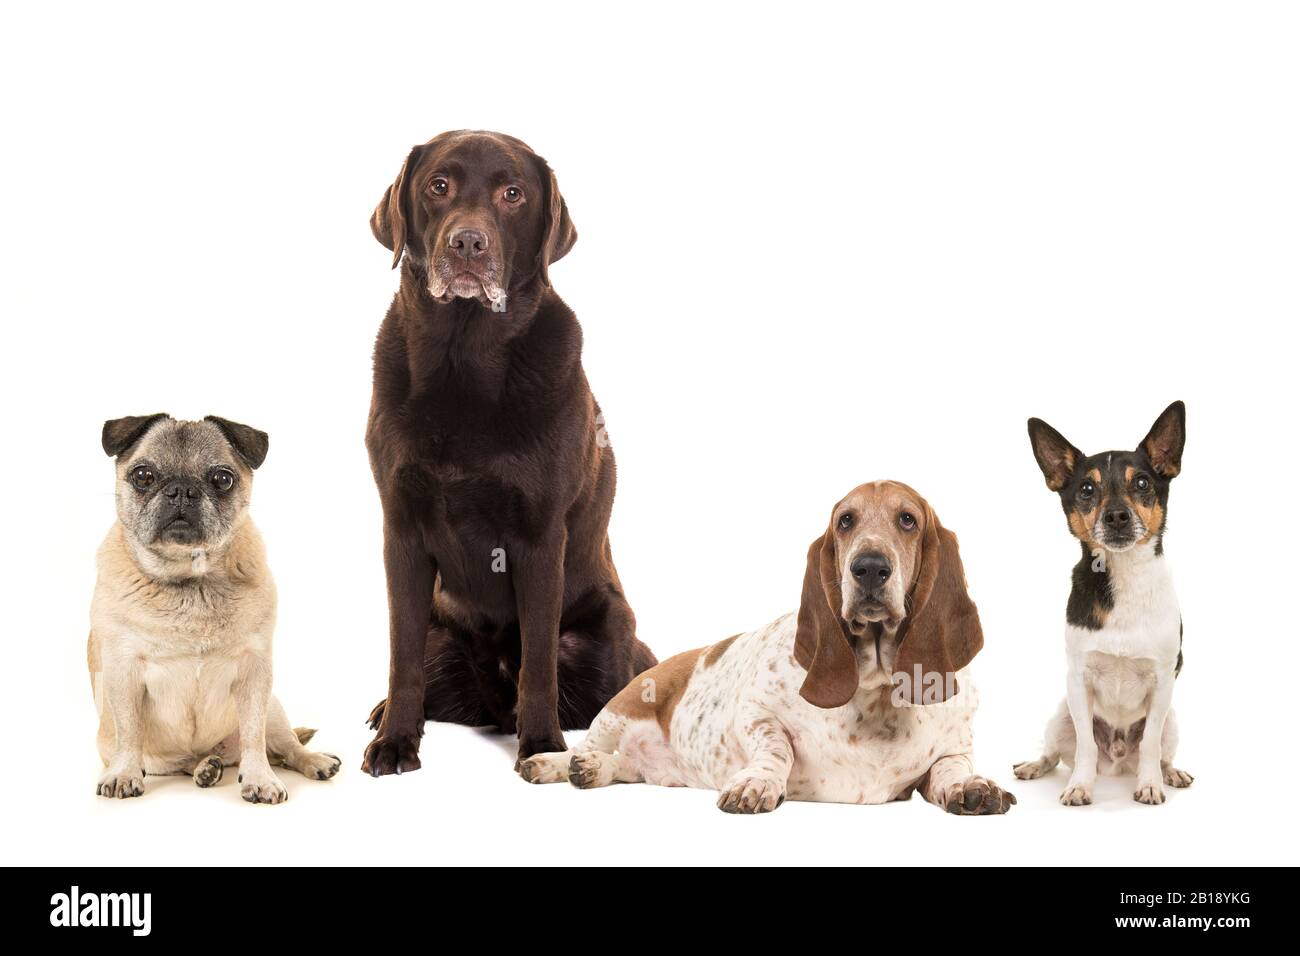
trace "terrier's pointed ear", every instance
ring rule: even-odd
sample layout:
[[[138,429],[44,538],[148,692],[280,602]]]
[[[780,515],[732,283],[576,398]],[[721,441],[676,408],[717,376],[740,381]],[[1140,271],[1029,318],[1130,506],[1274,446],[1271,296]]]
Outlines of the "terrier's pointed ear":
[[[266,433],[251,427],[219,417],[208,415],[204,420],[215,424],[220,430],[231,446],[251,470],[255,470],[262,465],[269,451],[269,437]]]
[[[1162,476],[1169,479],[1177,476],[1181,469],[1181,460],[1185,439],[1185,404],[1181,401],[1175,401],[1159,416],[1140,446],[1150,460],[1154,469]]]
[[[559,189],[555,175],[544,159],[537,158],[543,169],[543,177],[547,183],[547,211],[546,228],[541,248],[538,255],[538,273],[543,285],[550,286],[548,270],[551,264],[563,258],[576,242],[577,234],[567,209],[567,205]]]
[[[151,415],[132,416],[106,421],[103,426],[101,434],[101,442],[104,452],[111,457],[118,457],[135,445],[156,422],[170,418],[167,413],[156,413]]]
[[[1058,432],[1044,421],[1031,417],[1028,421],[1028,431],[1034,454],[1050,490],[1059,491],[1063,488],[1084,456]]]
[[[379,242],[393,252],[392,268],[396,268],[400,262],[407,242],[407,196],[408,180],[416,167],[424,146],[416,146],[410,151],[395,180],[386,190],[370,219],[371,232]]]

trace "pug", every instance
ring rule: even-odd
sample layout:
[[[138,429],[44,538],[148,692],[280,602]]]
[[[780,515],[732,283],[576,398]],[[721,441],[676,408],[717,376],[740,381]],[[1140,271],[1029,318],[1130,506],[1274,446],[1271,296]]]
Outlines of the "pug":
[[[102,449],[116,460],[116,521],[100,548],[88,647],[89,670],[100,721],[97,746],[106,768],[97,784],[98,796],[124,798],[142,795],[145,775],[190,774],[200,788],[218,784],[226,767],[238,764],[242,798],[250,802],[277,804],[287,799],[287,791],[271,767],[273,763],[322,781],[336,775],[340,758],[304,748],[314,731],[293,729],[271,691],[276,594],[261,538],[248,514],[253,474],[266,458],[269,436],[256,429],[211,415],[200,421],[178,421],[163,413],[110,420],[103,425]]]

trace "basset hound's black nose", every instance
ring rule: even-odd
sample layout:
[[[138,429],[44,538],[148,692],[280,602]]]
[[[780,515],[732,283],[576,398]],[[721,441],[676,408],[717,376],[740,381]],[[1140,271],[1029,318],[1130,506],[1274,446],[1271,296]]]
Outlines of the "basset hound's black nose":
[[[865,552],[855,557],[850,565],[850,571],[859,583],[868,588],[875,588],[887,582],[892,572],[888,559],[882,554],[878,552]]]

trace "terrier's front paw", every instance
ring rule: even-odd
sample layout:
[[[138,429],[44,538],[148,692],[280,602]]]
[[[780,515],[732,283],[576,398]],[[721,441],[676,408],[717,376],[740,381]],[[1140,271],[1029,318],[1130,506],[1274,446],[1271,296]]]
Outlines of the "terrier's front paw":
[[[1051,771],[1056,765],[1043,758],[1036,760],[1023,762],[1013,766],[1013,773],[1018,779],[1027,780],[1036,779]]]
[[[208,788],[214,786],[222,779],[224,770],[222,758],[214,753],[202,759],[195,768],[192,775],[197,786],[201,788]]]
[[[1151,805],[1163,804],[1166,799],[1163,789],[1158,782],[1145,782],[1139,781],[1138,789],[1134,792],[1134,800],[1140,803]]]
[[[1184,788],[1189,787],[1192,783],[1195,777],[1186,772],[1170,766],[1165,766],[1162,771],[1164,783],[1169,786],[1176,788]]]
[[[1060,796],[1060,803],[1067,806],[1086,806],[1092,803],[1092,784],[1075,783],[1071,782]]]
[[[983,777],[973,775],[958,785],[951,787],[946,797],[945,808],[948,812],[961,815],[985,815],[1006,813],[1017,801],[1014,795]]]
[[[418,754],[420,741],[418,735],[413,733],[399,733],[390,735],[379,735],[368,746],[363,760],[362,771],[375,777],[391,774],[399,774],[420,769],[421,763]]]
[[[268,769],[243,770],[238,777],[241,785],[241,798],[251,803],[279,804],[287,800],[288,796],[286,789],[273,772]]]
[[[785,798],[784,782],[757,776],[746,776],[742,773],[733,777],[724,788],[717,802],[718,808],[727,813],[752,814],[770,812],[782,804]]]
[[[110,768],[99,778],[96,788],[96,794],[103,797],[114,798],[127,798],[141,796],[144,790],[143,769],[132,771],[120,771]]]

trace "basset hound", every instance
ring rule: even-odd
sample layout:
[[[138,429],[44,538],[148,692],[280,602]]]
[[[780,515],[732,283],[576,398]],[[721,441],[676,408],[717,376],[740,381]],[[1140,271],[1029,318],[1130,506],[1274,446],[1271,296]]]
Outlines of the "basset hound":
[[[1016,798],[973,770],[971,725],[978,697],[967,666],[984,642],[977,611],[968,594],[956,537],[941,525],[929,503],[905,484],[884,480],[857,487],[834,507],[827,530],[809,546],[800,609],[760,629],[677,655],[640,674],[599,712],[583,742],[569,751],[538,754],[520,764],[521,776],[533,783],[569,781],[579,789],[634,782],[720,790],[719,808],[733,813],[762,813],[790,800],[870,804],[906,799],[918,788],[926,800],[957,814],[1004,814]]]

